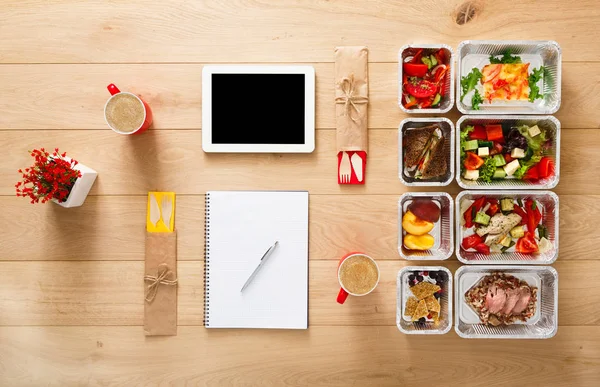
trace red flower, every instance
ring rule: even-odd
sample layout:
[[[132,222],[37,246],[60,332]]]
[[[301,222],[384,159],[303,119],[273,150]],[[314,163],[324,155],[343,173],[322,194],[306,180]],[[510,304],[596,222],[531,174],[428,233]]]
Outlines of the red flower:
[[[66,152],[60,154],[57,147],[51,155],[42,148],[39,150],[35,149],[30,152],[35,161],[34,165],[30,168],[20,169],[18,172],[22,174],[22,180],[15,185],[17,197],[27,197],[31,199],[31,203],[44,203],[52,199],[56,199],[60,201],[66,200],[77,178],[81,177],[81,172],[73,168],[78,162],[74,160],[68,161],[64,159]]]

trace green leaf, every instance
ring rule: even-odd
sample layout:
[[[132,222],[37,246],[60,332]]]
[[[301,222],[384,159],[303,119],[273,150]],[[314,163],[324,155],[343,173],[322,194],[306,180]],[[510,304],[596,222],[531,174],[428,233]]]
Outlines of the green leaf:
[[[529,98],[529,102],[533,102],[537,99],[543,98],[543,94],[540,93],[539,86],[537,85],[540,80],[543,79],[546,74],[548,74],[548,70],[543,66],[537,69],[533,69],[532,73],[528,76],[528,81],[530,89]]]
[[[522,61],[520,57],[511,55],[512,50],[508,49],[502,54],[501,58],[496,58],[494,55],[490,55],[489,59],[491,64],[518,64],[522,63]]]
[[[479,171],[479,178],[484,181],[487,182],[491,182],[493,176],[496,169],[495,163],[493,159],[494,158],[488,157]]]
[[[479,110],[480,108],[479,106],[482,102],[483,104],[483,99],[480,94],[478,90],[475,90],[475,92],[472,99],[472,109],[475,110]]]
[[[461,77],[461,87],[462,91],[460,101],[461,99],[461,103],[467,93],[474,89],[478,82],[483,76],[481,72],[478,68],[474,68],[467,76]]]

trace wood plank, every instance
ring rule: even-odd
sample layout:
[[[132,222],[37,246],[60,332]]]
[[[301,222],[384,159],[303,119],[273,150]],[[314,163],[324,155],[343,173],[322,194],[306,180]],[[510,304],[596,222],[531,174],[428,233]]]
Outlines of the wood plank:
[[[555,39],[561,43],[565,61],[598,61],[598,42],[583,37],[595,36],[598,15],[591,11],[597,4],[592,0],[582,0],[574,7],[565,7],[561,0],[546,0],[542,8],[534,2],[477,2],[474,8],[476,17],[466,24],[457,24],[457,16],[462,0],[413,2],[381,1],[375,7],[367,7],[359,0],[339,2],[301,2],[290,0],[275,2],[254,1],[232,2],[179,2],[175,1],[151,2],[140,0],[120,2],[62,0],[53,2],[12,0],[4,2],[0,15],[1,63],[176,62],[333,62],[333,47],[340,45],[367,45],[370,49],[370,60],[380,62],[395,62],[399,46],[409,42],[444,43],[456,48],[460,41],[467,39],[523,39],[523,31],[527,31],[527,38],[535,40]]]
[[[600,327],[562,327],[553,340],[529,340],[525,345],[520,340],[465,340],[452,333],[442,336],[410,336],[401,334],[395,327],[312,327],[305,331],[243,330],[208,330],[201,327],[181,327],[178,336],[145,338],[138,327],[1,327],[0,338],[3,344],[0,348],[0,384],[18,387],[36,385],[109,385],[130,386],[134,385],[271,386],[295,386],[302,385],[335,387],[358,386],[415,386],[434,376],[445,386],[483,385],[488,386],[506,386],[518,380],[519,384],[529,386],[596,386],[600,373]],[[435,372],[432,376],[432,362],[436,363]]]
[[[72,209],[65,209],[52,204],[35,206],[26,201],[11,197],[0,197],[0,207],[7,219],[20,219],[4,231],[2,236],[0,260],[142,260],[144,255],[146,196],[90,196],[83,207]],[[349,249],[363,251],[381,260],[398,260],[398,234],[397,195],[310,195],[310,217],[309,249],[310,259],[328,259],[335,260],[347,253]],[[589,230],[589,225],[594,223],[599,215],[597,206],[598,196],[562,195],[560,201],[560,260],[596,260],[596,235]],[[203,260],[204,248],[204,196],[177,195],[176,225],[178,230],[178,260]]]
[[[0,284],[0,301],[4,311],[0,316],[0,326],[11,325],[143,325],[143,262],[138,261],[126,262],[82,261],[72,262],[58,261],[54,262],[0,262],[0,273],[4,279]],[[379,261],[381,272],[380,285],[370,296],[349,299],[343,307],[335,302],[339,286],[336,279],[337,260],[310,261],[309,270],[309,326],[333,326],[384,325],[395,326],[396,300],[396,273],[403,267],[418,264],[405,261]],[[567,262],[561,261],[555,265],[560,277],[559,297],[560,303],[559,326],[569,326],[600,325],[600,316],[595,312],[600,301],[600,286],[598,282],[581,280],[582,273],[596,273],[600,268],[599,261]],[[178,265],[179,289],[178,325],[203,325],[203,261],[180,261]],[[457,261],[440,263],[454,272],[460,265]],[[440,265],[436,262],[429,265]]]
[[[420,188],[403,186],[398,177],[397,153],[397,130],[370,130],[370,150],[364,186],[341,186],[337,184],[335,154],[335,131],[317,131],[316,151],[310,154],[205,154],[201,148],[201,131],[195,130],[157,131],[144,135],[124,138],[109,131],[70,130],[66,131],[29,131],[27,137],[17,131],[0,131],[0,143],[5,145],[5,157],[0,166],[0,195],[14,195],[14,184],[18,178],[17,170],[31,164],[27,151],[41,146],[53,149],[57,146],[82,163],[97,170],[100,175],[91,191],[91,195],[118,195],[145,194],[150,190],[174,191],[180,194],[202,194],[208,190],[239,189],[309,190],[311,194],[399,194],[409,191],[439,191],[440,187]],[[597,164],[596,152],[600,145],[600,131],[592,130],[575,129],[562,131],[561,148],[568,151],[569,156],[561,159],[561,181],[555,192],[560,194],[599,194],[600,168],[581,168]],[[453,183],[441,190],[454,194],[459,192],[457,184]]]
[[[0,115],[0,129],[98,129],[109,130],[103,119],[103,107],[109,95],[106,89],[107,83],[114,82],[122,89],[138,93],[147,100],[154,112],[154,129],[199,129],[201,125],[201,78],[202,64],[165,64],[65,65],[47,64],[26,66],[18,65],[0,65],[0,82],[6,85],[0,104],[0,110],[11,113]],[[600,109],[598,96],[600,80],[600,63],[564,63],[563,70],[562,106],[557,115],[564,128],[600,128],[600,118],[590,113]],[[408,117],[398,108],[397,101],[398,86],[397,77],[397,65],[393,63],[371,63],[369,67],[370,87],[369,128],[397,128],[401,120]],[[335,127],[334,89],[333,68],[332,64],[314,63],[317,75],[316,92],[316,126],[323,129]],[[456,122],[460,114],[455,108],[447,117]]]

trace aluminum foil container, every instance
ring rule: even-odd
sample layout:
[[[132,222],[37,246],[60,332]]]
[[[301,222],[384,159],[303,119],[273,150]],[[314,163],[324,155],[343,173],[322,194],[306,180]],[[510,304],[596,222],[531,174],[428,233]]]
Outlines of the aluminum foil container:
[[[550,266],[462,266],[455,272],[455,331],[461,338],[500,339],[545,339],[553,337],[556,333],[558,328],[558,272]],[[508,325],[493,326],[481,323],[478,315],[474,309],[466,302],[465,293],[478,284],[483,277],[494,272],[502,272],[516,277],[527,282],[531,286],[538,287],[536,312],[529,320]]]
[[[452,302],[453,304],[452,289],[453,281],[452,274],[447,268],[440,266],[409,266],[400,270],[397,277],[397,310],[396,321],[398,329],[403,333],[408,334],[444,334],[450,331],[452,324]],[[442,295],[439,300],[441,308],[439,325],[435,326],[433,322],[420,323],[411,321],[409,317],[404,316],[406,302],[411,295],[408,276],[414,271],[443,272],[447,277],[447,281],[442,282]]]
[[[561,126],[559,120],[552,116],[541,116],[537,117],[529,116],[489,116],[463,116],[457,121],[456,128],[456,179],[460,187],[467,189],[484,189],[489,190],[512,189],[551,189],[557,186],[560,176],[560,138]],[[526,125],[532,126],[537,124],[541,128],[545,129],[547,135],[553,139],[552,146],[546,152],[546,156],[553,160],[555,167],[555,171],[554,176],[545,179],[541,179],[535,182],[515,179],[508,179],[492,180],[492,182],[474,181],[464,179],[461,172],[460,141],[460,134],[463,128],[470,125],[504,124],[503,123],[513,126]]]
[[[450,184],[454,177],[455,169],[455,143],[454,124],[447,118],[438,117],[436,118],[408,118],[403,120],[400,124],[398,132],[399,160],[399,178],[404,185],[409,186],[446,186]],[[403,140],[406,133],[412,129],[428,126],[433,124],[438,124],[445,139],[444,147],[443,151],[446,153],[448,167],[445,175],[438,178],[430,179],[416,179],[410,175],[404,165],[404,153]]]
[[[550,191],[461,191],[456,198],[456,234],[456,255],[458,260],[466,264],[474,264],[495,265],[499,264],[512,265],[551,264],[558,258],[559,240],[559,199],[557,195]],[[467,251],[460,245],[464,237],[474,233],[470,230],[466,230],[463,226],[463,213],[468,203],[482,196],[497,199],[508,197],[524,200],[528,198],[534,199],[542,208],[542,224],[548,229],[548,239],[554,247],[543,254],[521,254],[511,250],[504,253],[492,253],[488,255],[478,253],[474,251]],[[463,201],[465,202],[461,207]]]
[[[464,41],[459,44],[457,52],[457,65],[458,71],[456,83],[457,108],[464,114],[553,114],[559,110],[561,102],[561,66],[562,56],[560,47],[556,41],[502,41],[484,40],[482,41]],[[542,84],[538,85],[543,98],[532,103],[528,101],[495,101],[491,104],[487,103],[482,103],[479,110],[473,110],[471,106],[471,94],[467,94],[463,101],[460,100],[462,93],[460,82],[461,78],[468,75],[475,66],[481,70],[484,65],[489,64],[489,55],[502,55],[506,50],[510,50],[511,54],[521,56],[523,63],[530,63],[530,74],[533,69],[543,66],[548,70]]]
[[[453,51],[451,47],[444,44],[409,44],[400,48],[398,55],[398,103],[400,108],[405,112],[409,114],[417,114],[446,113],[451,110],[454,105],[454,90],[455,64]],[[415,54],[417,50],[422,48],[425,49],[444,49],[446,55],[449,59],[448,64],[450,67],[450,76],[446,78],[445,92],[443,98],[438,107],[421,109],[407,109],[403,106],[402,97],[403,64],[405,59],[406,58]]]
[[[445,260],[452,256],[454,248],[453,244],[454,236],[453,201],[451,196],[444,192],[430,192],[426,193],[406,193],[401,196],[399,200],[398,213],[398,250],[401,257],[407,260]],[[408,206],[414,198],[427,198],[432,200],[440,207],[441,212],[439,221],[435,223],[434,228],[428,233],[435,238],[435,245],[429,250],[422,251],[418,250],[410,250],[405,247],[403,241],[405,233],[402,227],[402,218]]]

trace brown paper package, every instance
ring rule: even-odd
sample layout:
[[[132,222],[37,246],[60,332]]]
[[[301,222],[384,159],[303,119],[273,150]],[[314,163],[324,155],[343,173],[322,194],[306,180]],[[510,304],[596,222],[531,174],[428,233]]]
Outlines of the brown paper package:
[[[144,280],[144,331],[146,336],[167,335],[177,335],[177,285],[158,284],[154,298],[150,301],[146,300],[149,291],[148,286],[152,284],[152,281]],[[177,277],[177,237],[176,232],[170,233],[152,233],[146,232],[145,269],[145,279],[149,276],[156,277],[159,275],[159,265],[166,264],[166,269],[172,272],[164,278],[168,281],[174,281]]]
[[[368,99],[368,51],[366,47],[360,46],[335,47],[335,86],[337,151],[368,151],[367,111]]]

